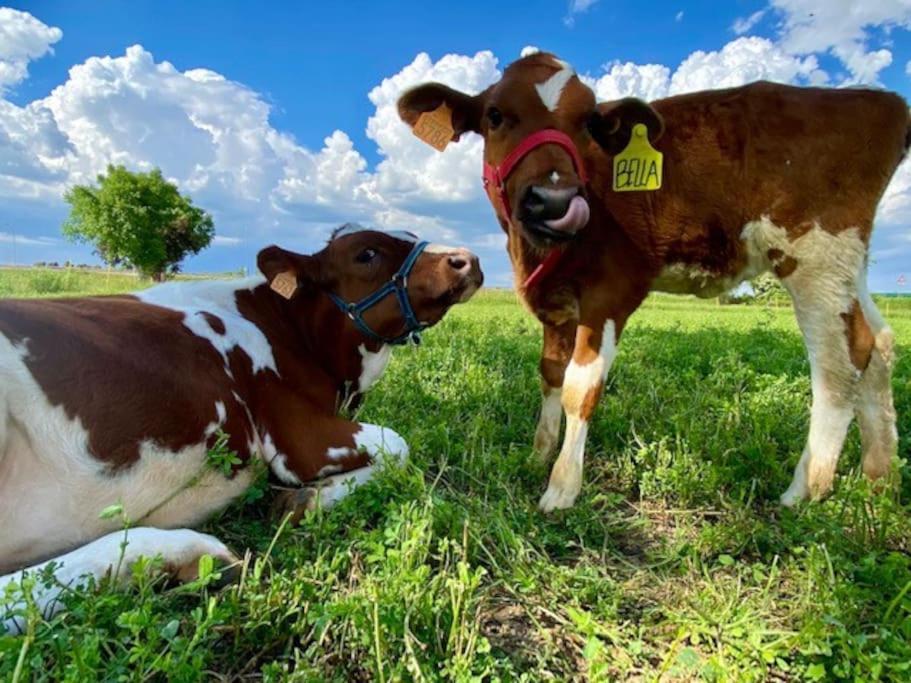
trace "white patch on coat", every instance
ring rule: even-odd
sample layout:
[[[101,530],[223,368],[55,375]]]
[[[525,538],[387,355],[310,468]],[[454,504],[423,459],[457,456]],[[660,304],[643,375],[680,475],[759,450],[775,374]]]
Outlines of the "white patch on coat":
[[[333,460],[337,460],[352,456],[356,454],[356,450],[348,447],[329,447],[327,450],[325,455],[327,459]]]
[[[729,274],[720,274],[705,269],[696,264],[676,262],[666,264],[652,285],[652,290],[678,294],[690,294],[704,298],[712,298],[732,289],[741,283],[771,270],[774,264],[769,260],[768,253],[770,249],[776,249],[782,252],[782,258],[789,256],[795,259],[798,252],[804,252],[806,256],[812,256],[813,246],[806,243],[803,247],[797,244],[807,236],[805,235],[791,243],[786,231],[773,223],[765,216],[744,225],[741,231],[740,238],[743,244],[746,262],[737,273]]]
[[[251,360],[254,373],[268,369],[278,373],[270,343],[262,331],[253,323],[242,316],[237,307],[236,296],[238,292],[250,291],[266,282],[262,275],[235,281],[182,281],[166,283],[137,293],[136,297],[142,302],[184,313],[184,325],[197,336],[207,340],[223,358],[227,370],[229,352],[239,347]],[[216,316],[224,323],[225,335],[217,334],[205,319],[204,312]]]
[[[320,469],[317,473],[317,478],[321,478],[329,475],[338,473],[342,471],[343,467],[340,465],[326,465]]]
[[[679,262],[675,262],[664,266],[652,284],[652,290],[676,294],[689,294],[704,298],[712,298],[732,289],[745,280],[760,274],[745,270],[732,276],[723,276],[695,265]]]
[[[202,521],[240,495],[251,483],[251,474],[243,469],[230,479],[206,466],[206,436],[200,433],[200,442],[174,452],[147,441],[139,446],[139,460],[121,471],[110,472],[107,465],[89,453],[87,432],[78,418],[70,420],[62,406],[52,406],[22,360],[23,352],[17,349],[0,333],[0,375],[5,379],[0,391],[0,525],[0,572],[52,556],[61,549],[81,545],[119,528],[120,519],[99,520],[99,513],[108,506],[120,503],[128,520],[159,527],[191,526]],[[197,484],[187,489],[187,484],[202,474]],[[176,490],[181,492],[169,500]]]
[[[205,435],[211,437],[224,425],[227,415],[226,407],[224,403],[220,401],[215,402],[216,418],[216,422],[209,424],[205,431]]]
[[[568,82],[575,74],[574,70],[567,63],[560,60],[556,60],[560,64],[560,69],[545,81],[541,83],[536,84],[535,88],[541,100],[547,109],[552,112],[557,110],[563,90]]]
[[[408,457],[409,451],[408,445],[402,437],[391,429],[368,423],[360,423],[360,430],[353,435],[357,450],[364,450],[374,459],[384,456],[391,456],[402,460]]]
[[[361,365],[361,372],[358,382],[358,392],[363,393],[369,390],[382,375],[385,371],[391,357],[392,347],[388,345],[382,345],[378,351],[374,352],[369,351],[363,343],[357,348],[362,358]]]
[[[544,512],[550,512],[557,509],[566,509],[572,507],[581,489],[584,459],[584,452],[587,435],[588,423],[574,415],[567,415],[567,424],[564,444],[557,462],[554,467],[548,487],[539,502],[539,508]]]
[[[548,488],[539,503],[539,508],[544,512],[571,507],[581,490],[585,448],[588,426],[587,421],[580,416],[581,402],[588,393],[603,384],[617,352],[615,322],[608,319],[604,325],[599,355],[590,363],[581,365],[572,360],[567,367],[564,377],[562,400],[567,422],[566,432],[560,454],[553,468]]]
[[[279,452],[271,435],[267,433],[262,440],[262,447],[261,451],[263,459],[268,465],[274,474],[283,482],[292,485],[300,485],[301,481],[298,476],[287,467],[287,459],[285,454]]]
[[[53,562],[53,581],[48,583],[39,579],[32,591],[32,599],[44,617],[48,619],[62,608],[58,598],[65,591],[86,587],[90,577],[98,581],[108,574],[119,570],[114,579],[125,580],[131,576],[133,566],[140,557],[150,558],[161,557],[165,566],[174,568],[191,567],[204,555],[209,555],[227,564],[235,562],[236,558],[218,538],[188,529],[166,530],[142,527],[110,533],[66,554],[43,563],[0,578],[0,635],[5,631],[15,633],[24,631],[24,618],[11,613],[25,611],[26,602],[19,589],[11,586],[20,584],[24,575],[41,576]],[[3,604],[2,597],[9,589],[15,601],[11,604]]]

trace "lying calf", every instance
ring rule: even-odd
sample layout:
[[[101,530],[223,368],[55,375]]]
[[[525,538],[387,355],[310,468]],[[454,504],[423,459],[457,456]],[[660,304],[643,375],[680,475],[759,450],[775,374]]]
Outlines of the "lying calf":
[[[337,417],[338,408],[368,389],[384,371],[393,345],[404,342],[440,320],[451,305],[468,300],[483,282],[477,258],[468,251],[418,242],[408,233],[386,234],[347,225],[318,253],[309,257],[270,246],[257,256],[262,277],[238,281],[174,282],[132,296],[0,302],[0,572],[10,572],[51,557],[56,559],[28,569],[53,571],[56,585],[36,589],[37,604],[48,614],[54,611],[61,588],[114,571],[126,577],[137,557],[162,555],[165,569],[181,580],[193,577],[199,557],[206,553],[228,563],[236,559],[218,539],[188,529],[235,499],[252,483],[251,460],[262,459],[277,479],[294,486],[318,480],[320,504],[329,506],[369,479],[381,458],[405,458],[408,449],[401,436],[386,428]],[[243,462],[230,477],[207,466],[207,452],[222,433]],[[1,604],[5,588],[22,577],[17,572],[0,578],[0,631],[21,626],[21,619]],[[123,551],[119,520],[100,519],[99,512],[118,502],[133,525]]]

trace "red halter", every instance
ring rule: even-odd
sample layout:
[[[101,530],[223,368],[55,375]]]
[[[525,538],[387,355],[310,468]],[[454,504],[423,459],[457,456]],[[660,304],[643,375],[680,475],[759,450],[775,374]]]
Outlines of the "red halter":
[[[498,195],[503,212],[502,216],[508,224],[512,213],[505,182],[523,158],[536,148],[548,144],[555,144],[561,147],[570,155],[575,171],[583,185],[588,182],[582,158],[571,138],[564,133],[555,129],[543,129],[530,134],[515,147],[497,167],[484,161],[483,170],[483,183],[490,199],[496,208],[494,193]],[[558,249],[554,249],[548,255],[528,277],[523,286],[527,289],[553,270],[563,253]]]

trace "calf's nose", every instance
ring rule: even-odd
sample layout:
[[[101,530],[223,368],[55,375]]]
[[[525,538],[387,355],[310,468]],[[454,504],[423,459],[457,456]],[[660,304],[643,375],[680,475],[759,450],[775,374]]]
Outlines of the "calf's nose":
[[[522,200],[522,207],[524,211],[525,219],[539,222],[561,218],[565,215],[573,198],[578,195],[578,188],[552,188],[537,186],[531,186],[526,191]]]
[[[463,248],[458,248],[447,256],[447,263],[452,269],[461,275],[466,276],[480,273],[479,260],[477,256],[468,250]]]

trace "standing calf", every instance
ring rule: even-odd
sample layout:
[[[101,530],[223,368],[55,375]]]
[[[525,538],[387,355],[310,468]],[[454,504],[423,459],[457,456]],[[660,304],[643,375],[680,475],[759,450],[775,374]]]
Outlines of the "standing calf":
[[[801,88],[762,82],[738,88],[689,94],[648,103],[632,98],[600,103],[566,62],[540,52],[509,65],[499,82],[473,97],[433,82],[408,90],[399,101],[399,115],[416,133],[439,146],[440,130],[452,142],[470,130],[484,137],[484,180],[493,208],[505,233],[520,296],[545,327],[541,364],[544,399],[534,445],[543,458],[549,456],[557,444],[562,410],[566,416],[566,435],[540,506],[545,511],[572,506],[580,491],[586,433],[627,319],[653,289],[712,297],[764,271],[774,271],[791,295],[810,359],[813,397],[808,440],[782,504],[789,505],[829,492],[849,423],[857,415],[863,443],[863,470],[873,479],[887,473],[897,440],[890,382],[893,336],[866,289],[868,250],[877,204],[909,145],[909,110],[902,97],[878,90]]]

